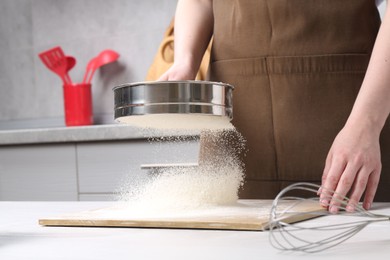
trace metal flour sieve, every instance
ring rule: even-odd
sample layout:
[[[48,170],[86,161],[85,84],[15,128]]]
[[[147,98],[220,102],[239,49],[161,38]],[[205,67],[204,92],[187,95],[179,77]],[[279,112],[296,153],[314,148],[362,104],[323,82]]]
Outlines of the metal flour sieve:
[[[206,81],[157,81],[155,82],[144,82],[125,84],[114,87],[115,113],[115,117],[116,121],[121,122],[128,116],[138,115],[161,114],[200,114],[216,116],[227,117],[231,120],[233,116],[232,109],[232,92],[234,87],[228,84]]]

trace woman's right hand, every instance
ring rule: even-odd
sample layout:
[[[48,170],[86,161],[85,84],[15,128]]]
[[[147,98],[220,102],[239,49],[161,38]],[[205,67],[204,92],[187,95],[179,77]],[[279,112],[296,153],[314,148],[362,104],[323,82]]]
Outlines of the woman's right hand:
[[[179,0],[176,9],[174,31],[175,36],[174,43],[174,63],[168,71],[163,74],[158,80],[161,81],[186,80],[193,80],[195,79],[203,57],[213,33],[213,24],[214,24],[212,0]]]
[[[166,81],[185,80],[194,80],[197,72],[193,69],[190,68],[190,66],[183,64],[174,63],[165,73],[158,78],[158,81]]]

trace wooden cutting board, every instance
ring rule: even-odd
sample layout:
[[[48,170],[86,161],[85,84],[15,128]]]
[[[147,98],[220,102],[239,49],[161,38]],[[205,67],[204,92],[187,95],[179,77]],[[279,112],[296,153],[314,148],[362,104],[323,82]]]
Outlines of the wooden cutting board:
[[[149,228],[172,228],[195,229],[203,229],[246,230],[260,231],[266,229],[272,204],[272,200],[239,200],[236,205],[228,206],[218,206],[191,210],[171,211],[162,212],[156,215],[157,212],[144,214],[134,211],[121,205],[69,214],[57,217],[40,219],[38,224],[46,226],[71,226],[94,227],[126,227]],[[289,214],[282,220],[291,223],[304,220],[319,216],[318,212],[324,211],[317,201],[305,201],[289,210]],[[284,202],[281,206],[282,209],[290,206],[294,202]]]

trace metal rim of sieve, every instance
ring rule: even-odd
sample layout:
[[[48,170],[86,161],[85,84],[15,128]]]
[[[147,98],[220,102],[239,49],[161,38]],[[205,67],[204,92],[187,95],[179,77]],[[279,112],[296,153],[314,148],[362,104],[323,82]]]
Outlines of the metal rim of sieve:
[[[138,115],[157,114],[200,114],[218,116],[226,116],[231,120],[233,117],[232,96],[232,92],[234,88],[232,85],[218,82],[204,81],[157,81],[153,82],[142,82],[122,84],[113,88],[114,94],[114,116],[116,121],[120,122],[123,117]]]

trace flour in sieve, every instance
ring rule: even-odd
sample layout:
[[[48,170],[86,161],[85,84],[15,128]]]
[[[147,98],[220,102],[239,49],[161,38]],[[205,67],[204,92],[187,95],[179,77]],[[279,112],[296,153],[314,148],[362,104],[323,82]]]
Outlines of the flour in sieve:
[[[145,134],[145,136],[177,136],[177,131],[183,136],[188,135],[199,134],[199,131],[204,130],[219,130],[234,129],[234,126],[230,122],[229,118],[225,117],[200,114],[150,114],[146,115],[135,115],[121,118],[121,122],[140,128]]]

